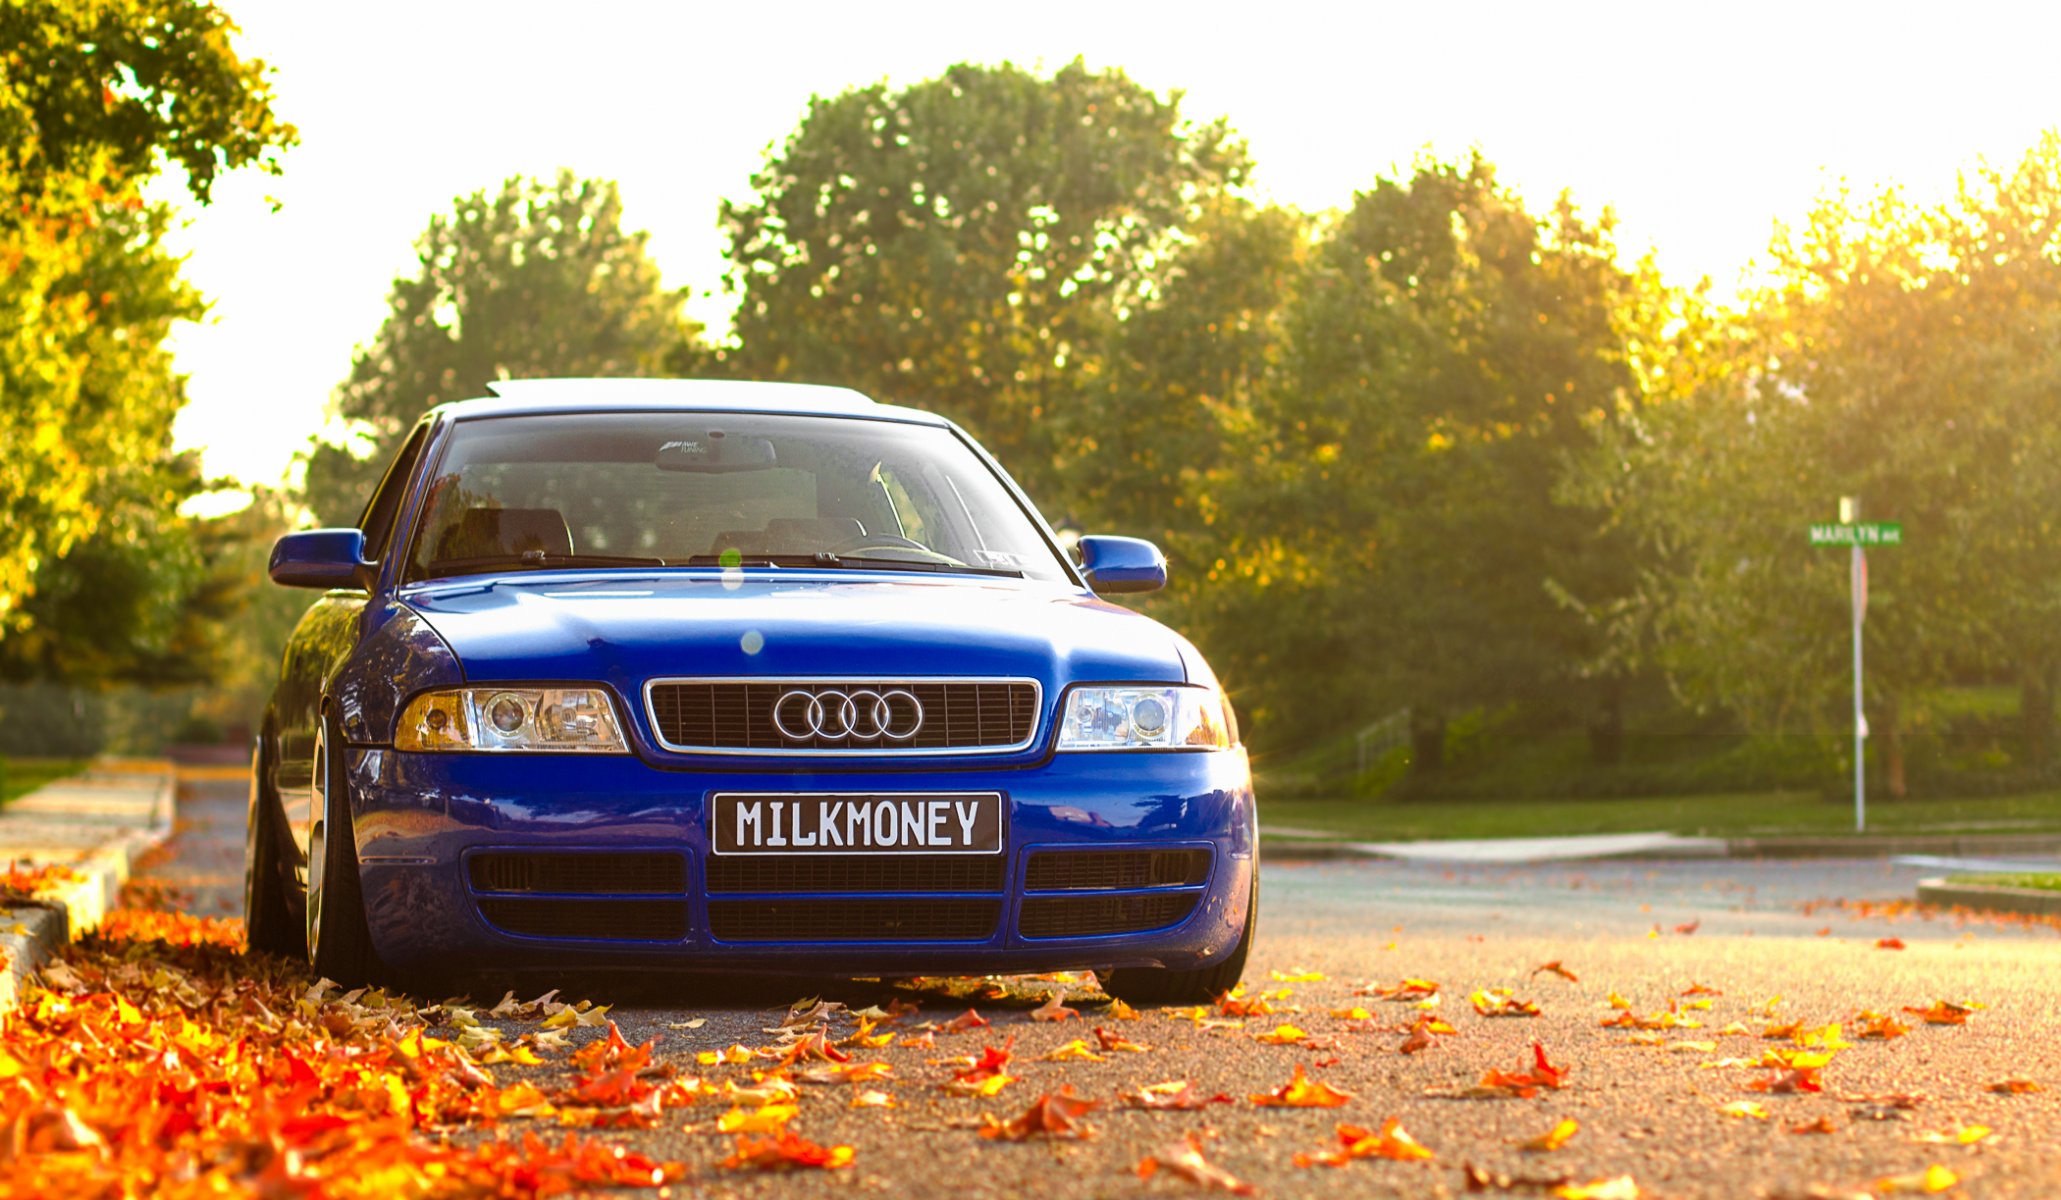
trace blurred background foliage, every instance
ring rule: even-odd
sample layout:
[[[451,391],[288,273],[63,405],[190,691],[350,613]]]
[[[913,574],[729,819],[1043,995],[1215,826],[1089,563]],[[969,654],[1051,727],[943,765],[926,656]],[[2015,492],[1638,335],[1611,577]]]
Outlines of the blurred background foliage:
[[[1950,202],[1922,207],[1893,191],[1826,194],[1803,226],[1776,230],[1758,284],[1726,304],[1619,250],[1610,213],[1515,194],[1480,153],[1370,177],[1347,210],[1310,214],[1255,201],[1246,147],[1224,120],[1201,121],[1115,70],[957,65],[931,80],[817,97],[738,200],[720,205],[736,324],[716,340],[685,317],[606,179],[509,179],[431,216],[388,312],[335,394],[333,428],[305,454],[305,487],[213,521],[176,517],[179,502],[209,485],[167,447],[182,388],[161,347],[167,327],[203,308],[159,246],[165,215],[135,199],[139,177],[177,171],[201,199],[219,170],[276,164],[295,134],[273,116],[264,65],[235,58],[220,11],[180,0],[32,1],[1,8],[0,177],[21,202],[0,215],[0,249],[21,265],[0,284],[0,427],[16,453],[0,483],[0,516],[31,533],[0,545],[0,712],[42,688],[145,689],[187,697],[179,718],[134,723],[195,738],[249,725],[302,598],[259,583],[270,539],[294,525],[348,523],[417,415],[497,379],[550,375],[716,376],[832,383],[951,415],[997,454],[1058,525],[1155,537],[1173,560],[1173,585],[1139,605],[1191,635],[1218,666],[1277,793],[1572,798],[1836,790],[1849,770],[1846,554],[1808,547],[1804,529],[1854,494],[1866,519],[1903,522],[1907,544],[1871,555],[1868,703],[1883,790],[1897,796],[1996,794],[2053,788],[2056,671],[2061,651],[2061,138],[2049,133],[2017,162],[1974,168]]]

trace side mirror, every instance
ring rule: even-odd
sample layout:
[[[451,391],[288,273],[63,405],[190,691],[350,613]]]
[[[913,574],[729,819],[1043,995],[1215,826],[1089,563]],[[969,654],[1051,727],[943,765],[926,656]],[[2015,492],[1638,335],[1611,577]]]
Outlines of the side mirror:
[[[1164,587],[1167,581],[1167,562],[1161,551],[1149,541],[1127,537],[1096,535],[1080,537],[1078,544],[1084,574],[1089,587],[1099,594],[1138,593],[1154,591]]]
[[[322,588],[371,588],[375,576],[374,565],[363,561],[364,537],[361,530],[354,528],[313,530],[287,534],[276,542],[269,561],[268,572],[273,582],[284,586]]]

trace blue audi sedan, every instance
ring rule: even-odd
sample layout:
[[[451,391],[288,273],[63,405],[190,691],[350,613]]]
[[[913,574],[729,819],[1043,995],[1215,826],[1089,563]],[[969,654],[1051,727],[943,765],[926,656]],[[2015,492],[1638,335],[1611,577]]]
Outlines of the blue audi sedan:
[[[1004,470],[951,421],[830,387],[710,381],[550,380],[495,384],[493,397],[446,404],[424,415],[352,527],[288,534],[273,549],[272,580],[323,591],[293,632],[254,752],[246,857],[246,915],[253,948],[308,957],[318,973],[349,984],[425,971],[607,967],[877,976],[1095,969],[1108,992],[1136,1003],[1196,1002],[1236,984],[1253,937],[1257,895],[1255,804],[1247,758],[1221,687],[1193,645],[1153,620],[1100,598],[1163,586],[1166,561],[1147,541],[1083,536],[1072,558]]]

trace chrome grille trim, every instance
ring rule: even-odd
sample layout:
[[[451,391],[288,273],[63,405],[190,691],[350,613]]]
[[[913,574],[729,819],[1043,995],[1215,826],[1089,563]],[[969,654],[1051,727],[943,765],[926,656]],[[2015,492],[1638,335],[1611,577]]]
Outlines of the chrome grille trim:
[[[1042,684],[1036,678],[979,676],[825,676],[750,676],[736,677],[680,676],[649,678],[641,690],[647,723],[653,737],[662,748],[672,753],[767,758],[842,758],[986,756],[1020,753],[1039,743],[1044,717]],[[1022,740],[1009,744],[933,747],[850,747],[830,748],[756,747],[681,744],[668,739],[659,720],[653,690],[667,685],[741,685],[800,686],[815,689],[884,688],[942,684],[968,684],[1026,686],[1031,689],[1031,714],[1028,733]]]

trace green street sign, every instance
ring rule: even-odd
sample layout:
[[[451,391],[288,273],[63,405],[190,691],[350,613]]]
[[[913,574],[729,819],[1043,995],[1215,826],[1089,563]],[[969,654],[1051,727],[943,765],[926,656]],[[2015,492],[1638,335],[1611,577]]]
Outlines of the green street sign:
[[[1814,546],[1888,546],[1901,545],[1903,538],[1901,522],[1867,522],[1851,524],[1814,524],[1809,527],[1810,544]]]

